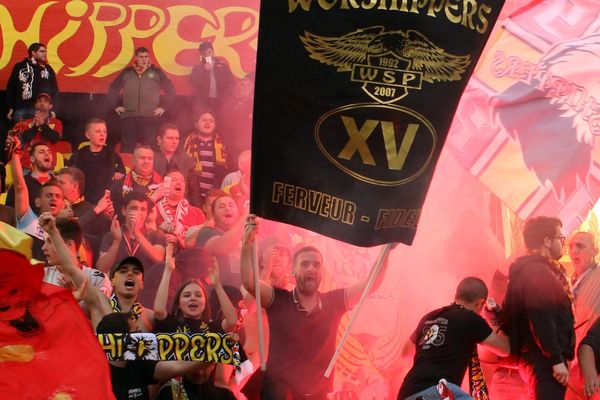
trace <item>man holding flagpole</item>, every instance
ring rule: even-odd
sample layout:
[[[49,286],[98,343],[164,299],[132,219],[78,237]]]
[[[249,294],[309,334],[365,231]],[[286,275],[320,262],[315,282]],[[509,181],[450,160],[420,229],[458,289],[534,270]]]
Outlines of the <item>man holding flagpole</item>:
[[[298,286],[291,291],[275,288],[264,281],[260,281],[260,302],[266,310],[269,322],[270,339],[269,344],[269,357],[262,390],[262,400],[299,399],[324,399],[332,389],[333,377],[324,377],[325,370],[334,353],[338,326],[343,315],[357,304],[368,283],[368,278],[348,287],[337,289],[324,293],[319,292],[323,268],[323,258],[317,247],[305,246],[295,252],[292,259],[292,271]],[[251,250],[255,237],[257,226],[256,216],[250,215],[246,222],[242,247],[241,266],[242,282],[246,290],[254,295],[255,289]],[[381,270],[371,287],[370,293],[375,291],[382,282],[387,264],[387,255]]]

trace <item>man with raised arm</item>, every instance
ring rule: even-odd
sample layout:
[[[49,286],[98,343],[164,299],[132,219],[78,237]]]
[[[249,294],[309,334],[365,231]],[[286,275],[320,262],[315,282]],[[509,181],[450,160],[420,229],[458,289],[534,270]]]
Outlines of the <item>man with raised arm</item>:
[[[319,292],[323,268],[323,258],[319,250],[311,246],[305,246],[295,252],[292,259],[293,274],[296,280],[297,287],[291,291],[274,287],[260,280],[260,300],[267,313],[270,333],[269,350],[269,358],[262,391],[262,400],[297,398],[324,399],[332,389],[333,377],[325,378],[324,373],[334,353],[338,326],[343,315],[357,304],[368,283],[366,279],[346,288],[337,289],[324,293]],[[256,216],[250,215],[246,221],[242,248],[241,271],[244,288],[251,294],[255,294],[254,274],[251,259],[251,248],[254,241],[257,227]],[[387,256],[379,273],[371,288],[371,293],[378,288],[383,279],[387,265]]]

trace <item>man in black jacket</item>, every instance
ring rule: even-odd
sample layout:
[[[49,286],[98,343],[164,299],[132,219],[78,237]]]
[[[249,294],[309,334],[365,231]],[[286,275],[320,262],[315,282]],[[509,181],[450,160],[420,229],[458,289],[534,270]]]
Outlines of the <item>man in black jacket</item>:
[[[565,238],[561,233],[561,221],[556,218],[540,216],[526,222],[523,233],[524,242],[529,254],[519,258],[511,265],[509,272],[509,283],[504,305],[504,322],[502,328],[510,338],[511,352],[517,356],[522,377],[526,376],[531,390],[536,399],[547,400],[564,399],[569,375],[567,362],[573,359],[575,338],[572,308],[572,295],[564,267],[557,262],[562,253]]]
[[[34,104],[37,98],[40,93],[48,93],[55,102],[57,102],[59,91],[55,73],[51,66],[47,62],[46,55],[47,53],[45,45],[41,43],[32,43],[28,49],[28,57],[14,66],[8,81],[6,90],[8,111],[7,118],[16,122],[29,118],[33,118],[35,113]]]
[[[200,64],[195,65],[192,70],[190,77],[191,83],[194,89],[193,98],[193,110],[195,115],[199,115],[204,110],[210,109],[217,113],[217,119],[221,120],[223,116],[221,114],[223,103],[232,93],[234,88],[234,77],[225,59],[219,57],[215,57],[213,45],[209,42],[204,42],[199,45],[200,60]]]

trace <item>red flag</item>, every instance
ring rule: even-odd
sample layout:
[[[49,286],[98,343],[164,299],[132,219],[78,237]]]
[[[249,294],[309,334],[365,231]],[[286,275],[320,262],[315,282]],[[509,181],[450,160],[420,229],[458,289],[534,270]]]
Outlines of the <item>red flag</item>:
[[[37,399],[115,399],[111,389],[108,364],[90,325],[70,292],[57,286],[42,283],[43,264],[32,265],[26,257],[13,251],[1,249],[0,254],[0,384],[2,388],[2,398]]]

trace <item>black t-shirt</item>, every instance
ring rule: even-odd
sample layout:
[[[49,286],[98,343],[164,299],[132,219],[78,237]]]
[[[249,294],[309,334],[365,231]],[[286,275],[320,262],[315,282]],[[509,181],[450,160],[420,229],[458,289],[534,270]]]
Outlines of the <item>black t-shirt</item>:
[[[157,383],[154,377],[155,369],[158,361],[128,361],[124,367],[118,367],[110,364],[111,380],[114,394],[117,400],[127,400],[131,399],[140,400],[149,400],[149,395],[147,386]]]
[[[581,341],[580,345],[585,344],[591,347],[594,353],[595,362],[597,371],[600,371],[600,317],[592,324],[583,340]]]
[[[484,319],[476,313],[456,304],[453,304],[431,312],[422,318],[411,338],[416,343],[416,352],[413,366],[406,376],[397,399],[402,399],[437,384],[441,378],[457,385],[461,384],[476,344],[482,342],[491,334],[492,330]]]
[[[211,320],[207,322],[190,318],[178,317],[169,313],[164,320],[160,320],[156,319],[154,331],[156,333],[174,333],[178,332],[185,333],[198,333],[209,332],[222,333],[223,331],[221,326],[218,322]]]
[[[313,398],[322,398],[323,394],[331,391],[333,375],[326,379],[323,375],[335,351],[336,337],[340,320],[347,310],[345,298],[345,289],[338,289],[320,294],[319,303],[319,309],[308,314],[302,308],[298,301],[295,290],[291,292],[286,290],[274,288],[274,299],[266,309],[270,332],[268,365],[265,378],[271,381],[282,381],[291,387],[296,394],[313,394]]]

